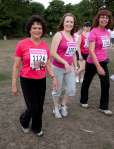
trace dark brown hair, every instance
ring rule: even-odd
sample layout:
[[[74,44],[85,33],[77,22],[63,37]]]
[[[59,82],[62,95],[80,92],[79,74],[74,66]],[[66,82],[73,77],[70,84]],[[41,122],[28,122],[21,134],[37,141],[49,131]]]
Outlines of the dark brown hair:
[[[101,10],[99,10],[94,19],[93,22],[92,29],[94,27],[98,27],[99,23],[99,20],[100,16],[104,16],[104,15],[109,17],[109,20],[107,25],[106,28],[110,28],[110,27],[113,22],[112,18],[112,14],[109,10],[103,9]]]
[[[34,23],[35,22],[36,22],[42,26],[43,33],[42,37],[46,32],[46,24],[44,20],[41,16],[37,15],[32,15],[29,19],[26,25],[26,31],[30,38],[31,35],[30,34],[31,27]]]
[[[72,30],[71,31],[71,35],[73,35],[75,33],[76,29],[76,17],[71,13],[65,13],[63,17],[61,19],[57,29],[59,30],[57,31],[62,31],[64,28],[63,23],[64,25],[64,21],[67,16],[69,16],[73,17],[74,21],[74,26]]]

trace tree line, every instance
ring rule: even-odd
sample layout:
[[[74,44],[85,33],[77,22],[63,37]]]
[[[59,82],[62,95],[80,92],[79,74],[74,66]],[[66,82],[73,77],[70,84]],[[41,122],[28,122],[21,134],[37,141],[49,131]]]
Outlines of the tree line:
[[[73,5],[69,0],[69,4],[64,5],[66,4],[61,0],[52,0],[47,8],[44,7],[44,5],[38,2],[32,2],[32,0],[0,0],[0,38],[3,38],[3,36],[8,36],[9,38],[20,37],[25,36],[25,25],[27,20],[31,15],[36,14],[43,16],[46,21],[48,30],[48,34],[50,32],[55,32],[60,19],[63,15],[64,13],[69,12],[73,13],[76,17],[77,19],[77,23],[80,27],[82,25],[84,21],[88,20],[91,21],[98,10],[99,8],[104,7],[105,7],[111,11],[114,17],[114,0],[83,0],[78,4]]]

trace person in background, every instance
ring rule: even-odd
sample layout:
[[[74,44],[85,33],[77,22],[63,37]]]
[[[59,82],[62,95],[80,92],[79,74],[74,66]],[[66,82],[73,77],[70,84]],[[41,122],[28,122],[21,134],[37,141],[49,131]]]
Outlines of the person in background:
[[[91,27],[91,23],[88,21],[86,22],[84,22],[83,29],[80,40],[80,46],[81,54],[84,60],[86,61],[87,58],[89,53],[88,46],[88,38]]]
[[[76,24],[76,20],[73,14],[69,13],[66,13],[62,18],[58,27],[58,31],[54,36],[52,40],[51,49],[51,54],[53,59],[52,62],[53,66],[53,70],[56,76],[58,83],[58,88],[57,90],[53,89],[52,93],[54,105],[53,112],[56,118],[60,118],[65,117],[68,115],[68,110],[67,108],[69,100],[70,102],[71,97],[75,95],[75,86],[76,88],[75,81],[75,70],[77,67],[75,51],[76,51],[76,42],[74,36],[75,28]],[[63,98],[60,101],[60,97],[62,92],[62,88],[66,89],[65,90],[65,93]]]
[[[113,28],[110,32],[111,43],[111,47],[113,47],[114,45],[114,26]]]
[[[16,47],[12,76],[12,91],[14,95],[17,95],[18,91],[17,86],[18,70],[20,74],[20,82],[22,90],[26,105],[26,110],[21,114],[20,119],[21,129],[22,127],[23,132],[28,133],[31,127],[31,129],[37,136],[41,136],[43,135],[42,124],[42,117],[44,101],[45,97],[46,85],[46,69],[51,78],[54,86],[56,89],[57,82],[54,74],[51,68],[50,57],[50,52],[47,43],[43,40],[41,38],[46,32],[46,25],[44,21],[41,17],[37,15],[32,15],[34,16],[31,16],[27,23],[26,27],[26,31],[27,31],[29,37],[23,39],[17,43]],[[30,121],[32,120],[31,126],[30,126]]]
[[[79,60],[79,64],[78,77],[76,81],[77,82],[83,83],[81,82],[83,82],[83,78],[85,69],[85,63],[89,53],[88,46],[88,37],[91,27],[91,23],[88,21],[84,22],[84,23],[81,35],[79,37],[77,43],[78,46],[77,46],[79,50],[77,51],[80,51],[81,55],[80,59]]]
[[[51,38],[53,34],[50,30],[49,35]]]
[[[80,50],[80,46],[79,42],[80,36],[82,32],[82,28],[79,28],[77,32],[75,34],[74,32],[74,36],[76,41],[76,51],[75,55],[76,53],[77,66],[77,70],[76,79],[76,83],[79,83],[80,82],[80,78],[79,80],[80,76],[80,72],[78,72],[79,69],[81,65],[81,63],[80,63],[82,58]]]
[[[102,112],[107,115],[111,115],[112,113],[113,112],[109,110],[109,90],[110,84],[109,80],[108,61],[109,61],[108,58],[107,51],[109,50],[110,46],[110,36],[108,30],[107,30],[111,24],[112,20],[111,18],[112,18],[111,12],[107,10],[99,10],[94,20],[93,19],[93,24],[92,29],[89,35],[89,55],[87,59],[84,78],[81,89],[81,97],[80,102],[82,107],[84,108],[88,108],[88,93],[89,87],[96,73],[98,74],[100,80],[101,86],[101,95],[100,100],[99,111]]]

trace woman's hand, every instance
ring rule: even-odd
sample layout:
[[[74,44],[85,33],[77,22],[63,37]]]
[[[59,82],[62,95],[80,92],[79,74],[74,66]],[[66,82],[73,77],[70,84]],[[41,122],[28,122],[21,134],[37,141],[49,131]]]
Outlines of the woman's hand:
[[[16,85],[12,85],[12,94],[15,96],[19,95],[18,94],[18,90]]]
[[[65,66],[65,70],[66,72],[70,72],[71,71],[71,67],[66,61],[64,65]]]
[[[105,72],[102,66],[98,66],[97,69],[97,71],[99,75],[103,75],[104,77],[105,73]]]
[[[21,57],[15,57],[13,66],[12,77],[12,91],[13,95],[15,95],[16,96],[18,92],[17,85],[16,81],[17,82],[19,67],[20,69]]]
[[[58,82],[55,76],[53,76],[52,79],[52,89],[57,90],[58,88]]]
[[[89,52],[92,57],[94,63],[96,67],[98,74],[104,76],[105,74],[105,72],[103,68],[100,64],[98,60],[97,61],[97,57],[95,53],[95,42],[90,42],[89,45]]]
[[[75,70],[75,74],[78,75],[79,73],[79,67],[77,66],[73,69]]]

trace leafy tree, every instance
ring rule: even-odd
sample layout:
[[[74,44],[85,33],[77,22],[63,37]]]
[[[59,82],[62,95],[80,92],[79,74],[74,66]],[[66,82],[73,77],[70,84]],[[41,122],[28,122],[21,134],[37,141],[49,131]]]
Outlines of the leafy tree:
[[[106,8],[110,10],[110,12],[111,10],[114,16],[114,0],[90,0],[91,5],[93,8],[93,14],[95,15],[100,8]]]
[[[26,18],[26,17],[29,13],[28,9],[25,8],[28,8],[29,1],[25,0],[1,0],[0,11],[1,11],[0,16],[0,30],[1,36],[5,35],[10,36],[19,35],[19,36],[23,34],[23,29],[22,31],[23,25],[23,23]],[[24,14],[24,18],[23,16]]]
[[[57,28],[57,26],[59,22],[61,17],[63,16],[64,12],[64,2],[60,0],[53,0],[48,7],[45,12],[45,18],[47,23],[48,31],[48,32],[52,31],[50,32],[55,32]]]
[[[59,23],[60,19],[63,15],[64,13],[69,12],[73,13],[76,17],[77,21],[77,23],[81,26],[85,20],[89,20],[92,21],[93,17],[99,9],[100,8],[105,5],[110,11],[112,11],[113,17],[114,15],[114,0],[82,0],[79,4],[73,5],[70,3],[66,5],[64,3],[62,0],[52,0],[49,5],[47,9],[45,9],[43,5],[40,3],[36,2],[32,2],[32,0],[0,0],[0,37],[2,37],[5,35],[9,36],[10,37],[19,37],[24,35],[25,33],[25,29],[24,29],[26,21],[27,21],[28,17],[29,17],[33,14],[38,14],[44,16],[47,23],[48,31],[49,32],[55,32]]]
[[[95,15],[99,9],[100,8],[104,6],[105,4],[103,0],[90,0],[91,5],[94,11],[93,10],[93,15]]]
[[[63,7],[65,7],[65,13],[70,12],[74,14],[75,9],[74,4],[73,6],[70,2],[69,4],[67,4]]]
[[[90,4],[89,0],[84,0],[82,1],[78,4],[75,5],[75,13],[77,20],[80,26],[81,25],[82,25],[84,21],[88,20],[91,21],[92,19],[92,8]]]
[[[31,4],[30,2],[31,14],[38,14],[42,16],[44,15],[45,8],[44,7],[41,3],[36,2],[32,2]]]
[[[106,3],[107,8],[112,12],[114,18],[114,0],[107,0]]]

